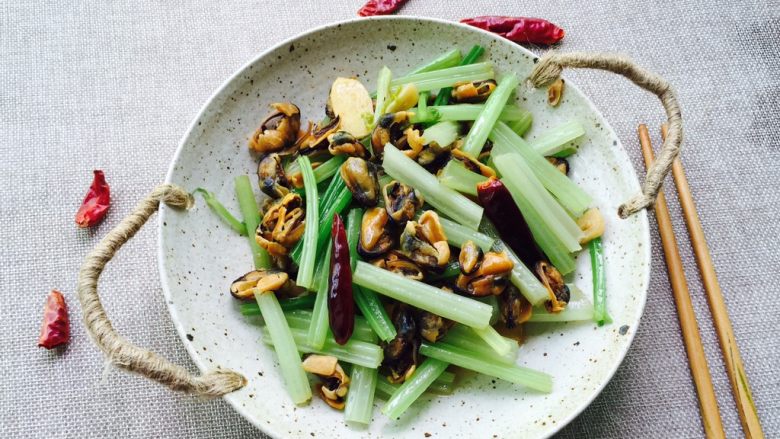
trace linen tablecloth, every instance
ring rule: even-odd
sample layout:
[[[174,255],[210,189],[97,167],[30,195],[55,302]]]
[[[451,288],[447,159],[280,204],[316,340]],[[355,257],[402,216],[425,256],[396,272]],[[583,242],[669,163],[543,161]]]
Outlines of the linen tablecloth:
[[[354,17],[361,0],[188,2],[184,1],[5,1],[0,2],[0,177],[2,181],[0,243],[0,437],[256,437],[262,435],[221,400],[203,401],[177,394],[137,376],[103,368],[102,357],[85,334],[75,292],[77,270],[86,252],[156,184],[162,181],[179,139],[208,96],[236,69],[274,43],[321,24]],[[451,19],[487,14],[541,16],[563,26],[568,32],[560,50],[620,51],[669,79],[679,92],[685,123],[684,160],[767,437],[780,437],[780,317],[779,191],[780,59],[780,5],[775,1],[557,1],[411,0],[401,13]],[[653,250],[652,274],[646,310],[633,345],[615,377],[593,404],[559,435],[563,437],[701,437],[703,432],[655,224],[651,215]],[[158,279],[155,226],[143,230],[109,265],[100,284],[104,304],[119,331],[131,340],[194,370],[166,311]],[[568,71],[567,76],[589,94],[623,140],[638,171],[644,171],[634,131],[644,121],[655,131],[663,116],[657,99],[602,71]],[[742,435],[692,253],[683,245],[683,258],[728,437]],[[73,340],[62,353],[36,348],[43,298],[52,287],[62,289],[72,310]],[[91,169],[104,169],[115,197],[106,222],[93,230],[76,230],[72,218],[91,180]],[[688,242],[675,195],[667,194],[680,242]]]

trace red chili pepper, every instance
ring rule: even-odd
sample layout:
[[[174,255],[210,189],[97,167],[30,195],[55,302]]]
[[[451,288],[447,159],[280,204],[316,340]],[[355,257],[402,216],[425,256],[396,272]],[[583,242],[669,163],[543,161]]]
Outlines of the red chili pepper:
[[[341,218],[338,213],[334,213],[331,231],[332,243],[330,266],[331,270],[328,299],[329,321],[331,330],[337,343],[343,345],[348,341],[354,331],[355,309],[352,287],[352,274],[349,248],[345,228]]]
[[[490,179],[477,186],[478,197],[479,203],[483,206],[485,214],[495,226],[504,242],[509,246],[528,267],[534,267],[537,262],[546,259],[537,246],[526,222],[508,190],[500,180]]]
[[[368,0],[364,6],[359,9],[358,15],[366,17],[366,16],[387,15],[394,13],[404,5],[409,0]]]
[[[548,21],[540,18],[497,16],[480,16],[461,20],[461,22],[481,29],[495,33],[517,43],[525,43],[549,45],[553,44],[563,39],[565,33],[563,29]]]
[[[97,224],[105,217],[110,205],[110,190],[108,184],[106,183],[104,173],[99,170],[95,170],[93,181],[85,197],[83,202],[76,215],[76,224],[81,228],[85,228],[93,226]]]
[[[63,296],[58,290],[52,290],[48,296],[44,308],[44,316],[39,338],[38,346],[50,349],[68,343],[70,336],[70,330],[68,313],[66,304]]]

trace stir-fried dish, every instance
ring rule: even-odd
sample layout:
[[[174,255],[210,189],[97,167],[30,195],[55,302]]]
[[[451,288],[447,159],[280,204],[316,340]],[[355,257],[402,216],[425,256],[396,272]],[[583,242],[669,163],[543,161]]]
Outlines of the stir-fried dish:
[[[605,224],[591,197],[568,177],[570,164],[566,158],[577,151],[576,140],[585,135],[583,125],[573,120],[542,133],[531,142],[522,138],[532,124],[532,115],[514,102],[520,79],[508,71],[498,78],[491,62],[478,62],[485,50],[477,45],[464,56],[456,48],[402,76],[394,77],[389,67],[380,70],[373,94],[358,78],[334,78],[328,95],[322,97],[323,114],[304,115],[295,102],[275,102],[248,141],[264,200],[259,207],[249,176],[238,176],[234,184],[243,220],[237,219],[208,192],[200,189],[209,206],[235,231],[248,237],[255,268],[237,278],[229,287],[244,316],[262,315],[262,341],[275,349],[286,389],[295,404],[308,403],[314,390],[329,407],[344,411],[347,422],[369,423],[376,395],[387,400],[380,410],[390,418],[397,418],[423,393],[451,394],[457,388],[455,370],[465,369],[514,383],[537,392],[551,392],[554,378],[546,373],[515,365],[524,323],[594,320],[601,324],[607,320],[601,238]],[[593,302],[571,283],[576,253],[589,246],[593,271]],[[566,105],[562,81],[550,90],[550,105]]]

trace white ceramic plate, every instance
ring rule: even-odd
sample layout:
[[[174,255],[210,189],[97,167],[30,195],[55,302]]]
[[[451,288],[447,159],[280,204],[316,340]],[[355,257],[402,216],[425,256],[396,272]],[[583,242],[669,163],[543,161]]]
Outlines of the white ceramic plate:
[[[590,322],[574,324],[541,324],[529,328],[530,338],[520,350],[518,364],[549,372],[554,378],[554,393],[541,394],[483,376],[469,378],[449,397],[424,397],[397,421],[387,419],[378,411],[383,401],[377,399],[373,422],[367,429],[346,426],[342,415],[315,398],[308,406],[294,407],[283,389],[275,353],[258,341],[261,329],[238,313],[238,303],[227,293],[231,281],[253,267],[246,238],[237,236],[214,216],[200,199],[188,213],[161,208],[159,257],[162,284],[174,323],[195,364],[203,371],[221,367],[238,371],[248,378],[248,386],[225,397],[247,419],[272,437],[423,437],[426,432],[435,437],[544,437],[552,434],[578,415],[608,382],[626,354],[643,310],[649,274],[650,246],[646,213],[621,221],[615,213],[619,204],[640,190],[637,178],[625,151],[608,124],[583,94],[569,82],[561,105],[553,109],[546,104],[545,90],[531,91],[521,85],[517,102],[534,113],[533,129],[525,136],[532,139],[545,129],[574,118],[586,126],[587,138],[571,161],[573,179],[591,194],[606,217],[605,251],[609,310],[615,323],[599,328]],[[371,89],[380,68],[387,64],[397,75],[457,45],[465,52],[474,44],[482,44],[499,72],[513,71],[524,79],[533,67],[534,54],[519,46],[466,25],[407,16],[345,22],[324,26],[277,45],[243,67],[218,90],[201,111],[178,148],[166,180],[191,190],[205,186],[236,213],[233,178],[241,174],[254,176],[256,166],[247,149],[247,140],[273,101],[292,101],[301,108],[303,120],[320,120],[330,83],[337,76],[357,76]],[[575,282],[584,292],[591,292],[588,252],[578,256]]]

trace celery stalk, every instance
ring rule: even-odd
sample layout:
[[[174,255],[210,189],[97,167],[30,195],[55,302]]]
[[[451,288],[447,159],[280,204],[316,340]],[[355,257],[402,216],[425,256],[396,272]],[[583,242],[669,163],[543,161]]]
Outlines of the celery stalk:
[[[510,153],[523,160],[531,168],[538,179],[544,186],[560,203],[568,211],[575,216],[581,216],[594,200],[575,183],[537,152],[522,138],[513,132],[511,128],[502,122],[498,122],[491,133],[490,138],[494,143],[494,147],[497,154]]]
[[[533,273],[519,258],[512,249],[505,245],[502,241],[497,241],[501,244],[496,249],[505,252],[514,265],[510,276],[510,280],[520,291],[527,300],[534,305],[542,303],[549,299],[548,291]]]
[[[445,370],[426,390],[425,393],[435,395],[451,395],[454,391],[455,386],[453,381],[448,381],[441,379],[448,374],[453,375]],[[383,399],[388,400],[401,386],[401,384],[392,384],[382,377],[379,377],[376,384],[376,395]]]
[[[532,314],[529,322],[553,322],[584,321],[594,319],[594,306],[575,285],[569,283],[570,296],[570,300],[566,307],[561,311],[557,313],[551,313],[542,305],[534,306],[532,310]]]
[[[305,295],[282,300],[279,301],[281,307],[284,312],[292,311],[294,310],[309,309],[313,306],[316,295],[312,294]],[[259,307],[254,301],[240,304],[240,311],[243,316],[256,316],[260,315]]]
[[[421,166],[401,152],[391,144],[387,143],[384,149],[383,167],[387,174],[399,181],[412,187],[421,192],[426,201],[443,214],[465,226],[477,230],[482,217],[483,209],[471,200],[439,183],[435,176],[431,174]]]
[[[364,424],[369,424],[371,419],[374,403],[374,399],[378,375],[376,369],[355,365],[352,370],[351,381],[345,407],[344,415],[347,422],[354,422]]]
[[[600,326],[607,322],[612,321],[608,314],[606,300],[606,272],[604,264],[604,257],[601,237],[597,237],[588,243],[589,253],[590,253],[593,283],[593,318]]]
[[[577,151],[577,147],[571,143],[585,135],[584,127],[578,121],[572,120],[560,125],[552,128],[546,131],[534,140],[530,142],[532,148],[543,156],[549,156],[553,155],[561,157],[564,157]]]
[[[327,305],[328,291],[329,287],[330,261],[331,246],[326,247],[326,256],[320,261],[326,269],[321,269],[321,276],[312,314],[311,322],[308,328],[307,337],[307,344],[316,349],[321,349],[325,342],[329,327],[329,313]]]
[[[403,383],[390,398],[382,409],[382,413],[392,419],[398,418],[414,401],[418,399],[435,380],[448,366],[446,362],[431,358],[428,358],[418,367],[412,377]]]
[[[456,247],[461,247],[463,243],[469,240],[474,242],[485,251],[489,251],[493,246],[495,242],[495,239],[491,237],[467,227],[445,218],[440,217],[440,223],[447,236],[448,243]]]
[[[496,88],[490,95],[485,103],[483,110],[474,122],[466,138],[462,147],[462,151],[475,157],[479,155],[489,135],[497,121],[504,107],[507,103],[511,95],[519,84],[519,80],[516,75],[510,74],[503,78]]]
[[[552,377],[545,373],[527,368],[514,365],[508,365],[445,343],[439,343],[433,344],[423,343],[420,349],[420,354],[456,365],[463,368],[525,386],[549,394],[552,390]]]
[[[481,328],[488,326],[493,311],[490,306],[468,298],[454,294],[418,281],[412,280],[398,274],[385,270],[364,262],[358,262],[357,267],[353,275],[353,282],[363,287],[371,289],[392,298],[419,308],[426,310],[443,317],[472,327]]]
[[[504,121],[517,135],[521,136],[525,134],[530,128],[532,124],[533,120],[531,113],[527,112],[523,117],[516,120],[506,121],[499,118],[499,120]]]
[[[305,156],[299,156],[298,161],[303,177],[306,196],[305,229],[303,237],[303,245],[299,265],[298,274],[296,282],[298,286],[305,288],[310,289],[312,285],[313,276],[315,265],[315,258],[317,254],[318,240],[317,228],[313,227],[319,215],[318,210],[318,196],[316,183],[309,158]]]
[[[382,348],[378,345],[351,339],[343,346],[336,343],[332,336],[327,337],[325,343],[321,349],[315,349],[306,342],[307,332],[305,329],[293,328],[289,328],[294,340],[300,353],[314,353],[333,356],[344,362],[371,368],[377,368],[381,364],[383,356]],[[269,328],[265,327],[262,330],[262,342],[270,344],[271,342]]]
[[[491,326],[487,326],[484,328],[473,328],[471,329],[491,348],[500,356],[506,355],[512,351],[512,346],[518,344],[510,340],[509,340],[502,336]]]
[[[317,247],[317,255],[322,254],[325,245],[329,240],[334,213],[340,213],[348,206],[352,199],[352,193],[347,187],[340,175],[335,175],[318,204],[319,208],[318,228]],[[304,239],[300,239],[296,244],[290,253],[290,257],[296,264],[300,264],[304,243]]]
[[[346,159],[346,155],[337,155],[329,159],[313,170],[314,176],[317,183],[320,183],[330,178],[338,172],[340,167]]]
[[[473,329],[463,325],[456,325],[448,331],[441,342],[450,345],[455,346],[478,355],[484,356],[486,358],[491,358],[499,362],[507,364],[514,364],[516,360],[519,349],[518,343],[511,339],[502,337],[510,348],[505,353],[499,354],[492,348],[484,343],[485,342]]]
[[[475,63],[482,55],[485,50],[482,46],[474,44],[460,62],[461,66]],[[437,94],[435,102],[435,105],[448,105],[451,95],[452,87],[447,87],[440,90]]]
[[[416,123],[446,121],[471,121],[476,120],[485,108],[485,104],[457,104],[459,105],[429,106],[423,111],[418,108],[417,110],[411,109],[414,114],[411,118],[410,123]],[[505,105],[501,111],[498,120],[506,122],[522,122],[530,126],[530,121],[532,117],[531,113],[514,105]]]
[[[273,292],[266,292],[256,291],[255,297],[265,320],[270,339],[276,351],[280,366],[280,370],[287,390],[295,404],[303,404],[311,399],[311,392],[306,374],[303,369],[301,360],[296,343],[279,304]]]
[[[434,142],[440,146],[445,147],[453,143],[457,139],[459,128],[457,123],[450,121],[442,121],[424,129],[422,136],[426,145]]]
[[[255,238],[255,231],[260,221],[260,214],[252,187],[248,176],[243,175],[235,178],[235,189],[240,209],[246,226],[247,234],[254,262],[256,268],[265,268],[270,266],[271,262],[270,256],[265,249],[258,245]]]
[[[311,324],[313,312],[309,310],[299,310],[301,309],[288,312],[285,312],[285,317],[290,327],[293,328],[308,330]],[[356,316],[354,330],[351,339],[371,343],[376,343],[378,339],[364,318],[360,316]],[[327,335],[331,335],[329,331]]]
[[[468,195],[477,197],[477,185],[487,180],[487,177],[473,172],[469,170],[458,160],[450,160],[438,176],[440,182],[449,188]]]
[[[419,92],[434,90],[451,86],[458,82],[465,81],[478,81],[494,78],[494,71],[491,63],[477,63],[469,65],[460,66],[410,75],[392,80],[389,85],[392,88],[411,83],[415,84]]]
[[[372,125],[376,125],[378,122],[384,111],[385,105],[390,92],[390,86],[392,74],[389,68],[385,66],[383,66],[379,73],[379,76],[377,82],[377,91],[375,109]]]
[[[408,73],[407,75],[411,75],[416,74],[439,70],[456,66],[461,62],[461,51],[457,48],[452,48],[452,49],[444,53],[438,57],[418,66]]]
[[[236,232],[243,236],[247,236],[247,232],[245,224],[234,217],[218,200],[214,195],[214,194],[202,188],[198,188],[193,192],[199,193],[203,196],[204,200],[211,210]]]

